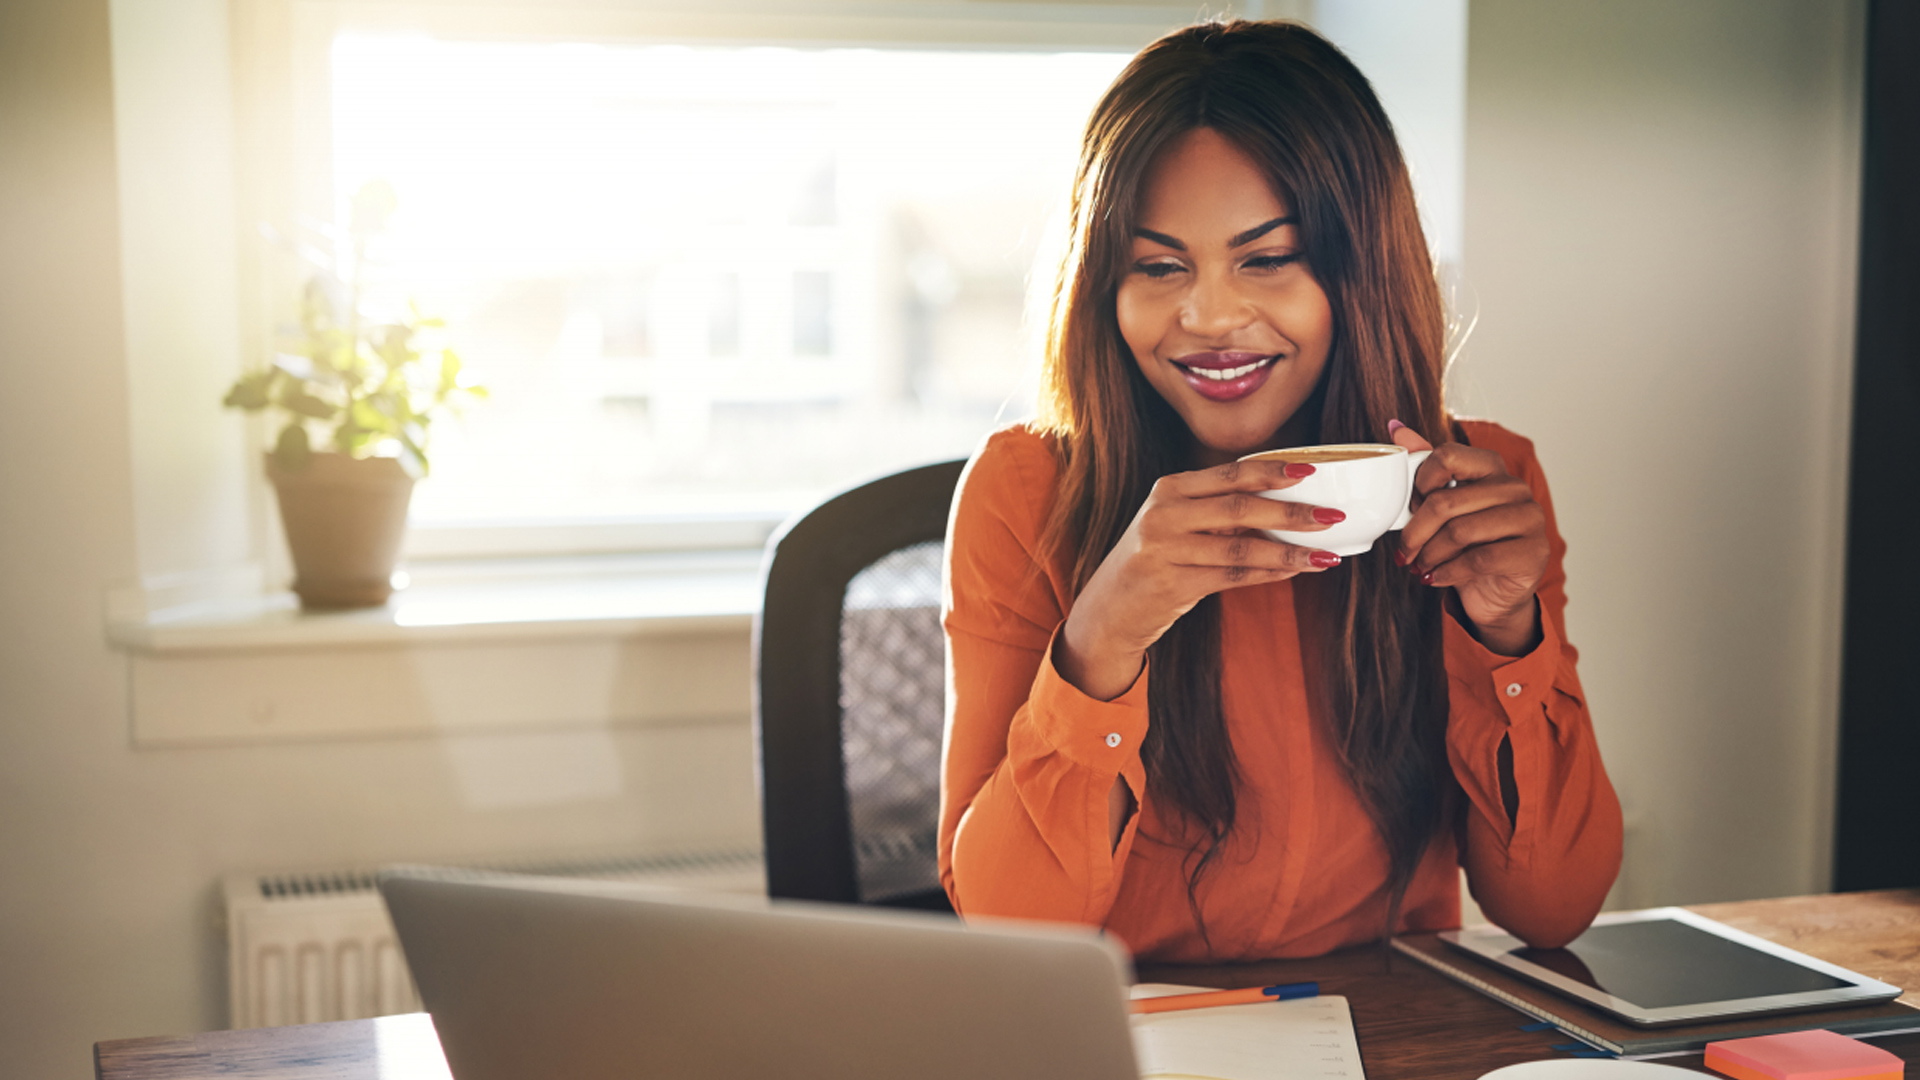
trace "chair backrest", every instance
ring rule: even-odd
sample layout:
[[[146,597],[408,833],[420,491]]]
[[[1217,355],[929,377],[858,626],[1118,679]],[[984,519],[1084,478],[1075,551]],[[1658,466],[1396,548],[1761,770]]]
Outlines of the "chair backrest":
[[[754,627],[755,715],[769,892],[774,897],[946,909],[936,870],[940,751],[944,718],[943,636],[939,620],[942,555],[949,507],[964,461],[952,461],[896,473],[839,494],[783,527],[769,542],[762,610]]]

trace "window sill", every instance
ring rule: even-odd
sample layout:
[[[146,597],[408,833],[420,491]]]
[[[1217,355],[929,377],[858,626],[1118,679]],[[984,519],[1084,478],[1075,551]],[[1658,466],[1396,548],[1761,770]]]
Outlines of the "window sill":
[[[759,551],[414,565],[411,584],[383,608],[331,613],[301,613],[290,595],[198,602],[110,621],[109,638],[131,656],[133,743],[153,748],[338,739],[696,725],[746,726],[750,715],[750,626],[760,601]]]
[[[291,593],[200,601],[109,622],[108,636],[115,645],[129,652],[152,655],[587,637],[611,637],[746,630],[760,605],[760,551],[727,552],[415,565],[409,572],[412,582],[383,607],[337,612],[303,612]]]

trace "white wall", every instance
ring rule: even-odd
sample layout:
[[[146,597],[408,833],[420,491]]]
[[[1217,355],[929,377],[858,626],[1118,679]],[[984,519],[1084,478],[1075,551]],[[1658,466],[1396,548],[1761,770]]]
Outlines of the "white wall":
[[[237,413],[210,414],[240,367],[233,119],[227,0],[115,0],[110,6],[121,258],[135,519],[141,578],[152,581],[251,562],[253,541],[248,483],[252,457],[242,451],[242,421]]]
[[[1472,0],[1468,48],[1465,263],[1481,309],[1455,401],[1536,439],[1569,544],[1569,625],[1604,751],[1628,818],[1626,866],[1615,901],[1632,907],[1818,891],[1829,880],[1855,211],[1861,6],[1856,0],[1616,0],[1603,4]]]

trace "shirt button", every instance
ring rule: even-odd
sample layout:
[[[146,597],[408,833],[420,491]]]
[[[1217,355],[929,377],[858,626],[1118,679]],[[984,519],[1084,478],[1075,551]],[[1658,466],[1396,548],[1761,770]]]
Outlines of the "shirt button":
[[[1112,748],[1116,748],[1121,745],[1122,737],[1117,733],[1109,733],[1105,738],[1106,745]]]
[[[1509,697],[1517,697],[1522,693],[1523,689],[1522,684],[1516,683],[1509,683],[1505,688],[1505,694]]]

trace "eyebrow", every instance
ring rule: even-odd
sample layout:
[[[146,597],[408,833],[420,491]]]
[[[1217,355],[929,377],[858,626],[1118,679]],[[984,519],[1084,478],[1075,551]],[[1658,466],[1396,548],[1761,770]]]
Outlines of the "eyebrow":
[[[1143,228],[1137,228],[1133,231],[1137,237],[1141,237],[1170,248],[1184,252],[1188,249],[1183,242],[1169,235]]]
[[[1295,217],[1289,215],[1276,218],[1234,235],[1229,241],[1228,248],[1237,248],[1253,241],[1282,226],[1298,224]],[[1135,228],[1134,235],[1182,252],[1187,251],[1187,246],[1181,241],[1169,235],[1144,228]]]
[[[1297,219],[1290,215],[1273,219],[1235,235],[1229,241],[1229,248],[1237,248],[1263,236],[1276,228],[1297,223]]]

